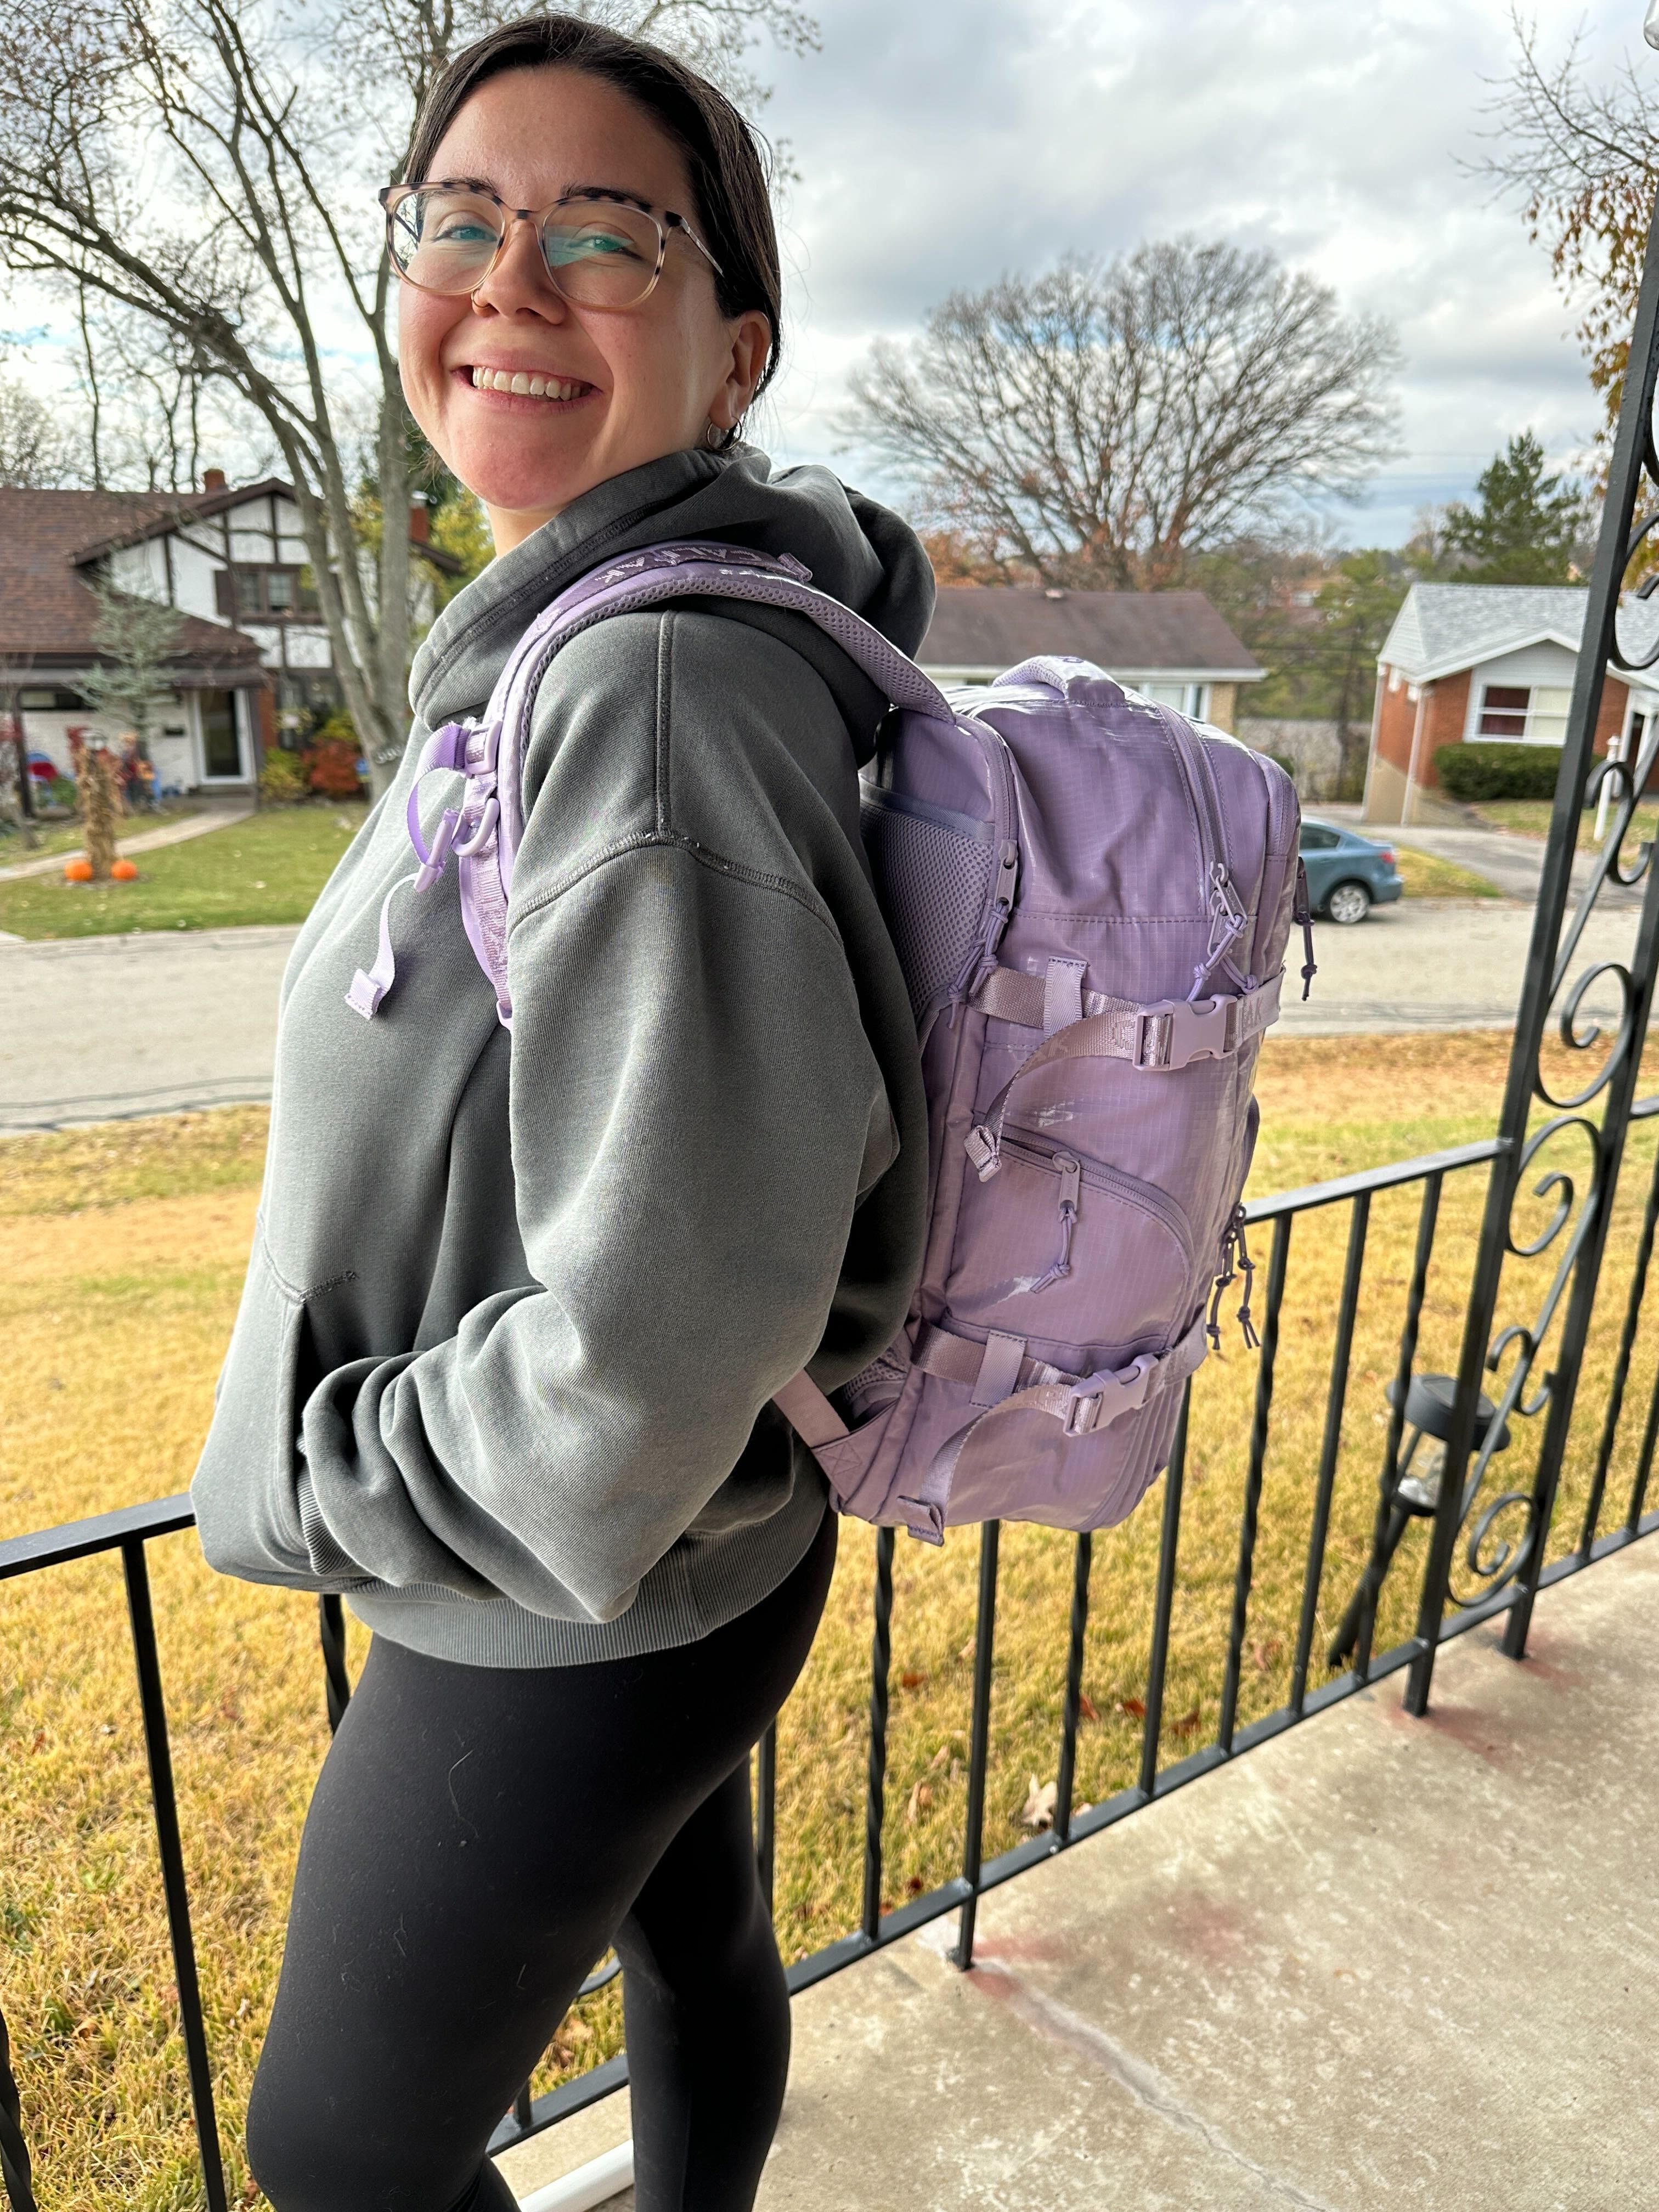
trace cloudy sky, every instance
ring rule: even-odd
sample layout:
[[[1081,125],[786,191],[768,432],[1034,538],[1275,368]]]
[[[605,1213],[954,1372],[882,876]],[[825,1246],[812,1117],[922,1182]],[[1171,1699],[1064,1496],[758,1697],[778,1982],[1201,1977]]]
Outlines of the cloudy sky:
[[[1338,510],[1337,535],[1348,543],[1400,543],[1420,506],[1462,495],[1505,435],[1533,426],[1556,461],[1581,458],[1599,417],[1565,308],[1516,212],[1459,166],[1481,155],[1482,108],[1516,52],[1507,0],[818,0],[823,51],[809,58],[757,57],[775,88],[765,124],[790,143],[800,178],[789,191],[785,254],[792,267],[793,366],[780,384],[766,435],[780,456],[826,459],[876,488],[878,471],[839,447],[832,420],[847,372],[877,333],[903,335],[945,292],[1042,266],[1070,248],[1112,252],[1180,232],[1270,249],[1334,285],[1345,306],[1388,315],[1403,342],[1402,454],[1379,477],[1362,511]],[[1642,0],[1529,0],[1545,58],[1554,59],[1582,22],[1589,58],[1603,69],[1630,53],[1659,88],[1659,57],[1641,44]]]

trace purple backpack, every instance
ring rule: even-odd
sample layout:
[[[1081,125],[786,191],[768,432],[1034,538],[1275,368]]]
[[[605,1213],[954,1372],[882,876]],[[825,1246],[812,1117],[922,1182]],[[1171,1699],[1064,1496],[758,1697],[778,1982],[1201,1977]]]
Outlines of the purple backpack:
[[[458,858],[465,927],[510,1027],[505,935],[514,856],[522,836],[521,765],[538,686],[559,647],[608,615],[699,595],[751,600],[803,612],[843,647],[895,706],[864,787],[863,835],[916,1017],[930,1117],[930,1221],[922,1270],[903,1333],[831,1401],[802,1373],[775,1401],[816,1455],[842,1510],[939,1542],[945,1525],[1007,1517],[1084,1530],[1123,1520],[1166,1463],[1185,1382],[1218,1339],[1220,1293],[1243,1269],[1247,1344],[1250,1273],[1240,1200],[1258,1125],[1251,1082],[1263,1032],[1276,1016],[1291,921],[1308,921],[1294,786],[1278,765],[1231,738],[1133,693],[1084,660],[1045,657],[950,697],[862,618],[811,586],[801,564],[717,544],[684,542],[622,556],[583,577],[532,622],[503,670],[482,721],[446,725],[428,740],[408,805],[409,833],[420,864],[385,900],[375,966],[356,974],[347,1003],[370,1018],[394,981],[388,911],[402,883],[425,890]],[[420,778],[439,768],[463,774],[466,788],[427,848],[417,814]]]

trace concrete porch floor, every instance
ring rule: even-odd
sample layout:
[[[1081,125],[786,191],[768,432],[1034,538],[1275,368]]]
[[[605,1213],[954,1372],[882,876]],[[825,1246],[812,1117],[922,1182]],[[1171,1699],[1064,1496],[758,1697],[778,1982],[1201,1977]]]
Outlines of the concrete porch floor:
[[[789,2101],[759,2198],[760,2212],[1336,2212],[1500,2206],[1507,2212],[1621,2212],[1659,2203],[1652,2043],[1659,2010],[1659,1931],[1652,1903],[1659,1766],[1659,1541],[1602,1562],[1540,1598],[1529,1660],[1512,1665],[1487,1626],[1443,1650],[1426,1723],[1401,1713],[1399,1675],[997,1891],[981,1903],[977,1967],[963,1977],[945,1961],[954,1915],[799,1999]],[[628,2136],[627,2100],[620,2096],[501,2160],[521,2199]]]

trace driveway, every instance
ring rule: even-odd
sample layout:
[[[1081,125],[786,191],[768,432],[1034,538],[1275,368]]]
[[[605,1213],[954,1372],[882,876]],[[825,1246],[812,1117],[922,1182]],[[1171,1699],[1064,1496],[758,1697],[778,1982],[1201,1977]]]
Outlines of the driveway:
[[[1364,824],[1358,805],[1309,803],[1309,813],[1342,822],[1364,837],[1434,855],[1485,876],[1510,897],[1532,904],[1536,902],[1546,849],[1544,841],[1491,828]],[[1608,884],[1597,902],[1601,908],[1639,906],[1642,889]],[[1575,859],[1572,880],[1575,896],[1585,888],[1594,866],[1594,856],[1581,854]],[[1634,862],[1637,848],[1633,842],[1626,846],[1626,869]]]

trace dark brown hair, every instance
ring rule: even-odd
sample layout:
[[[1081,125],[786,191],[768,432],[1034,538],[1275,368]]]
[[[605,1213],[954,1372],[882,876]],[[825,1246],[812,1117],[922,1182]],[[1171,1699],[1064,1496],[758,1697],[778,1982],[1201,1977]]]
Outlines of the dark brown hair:
[[[685,160],[696,205],[689,210],[720,271],[715,281],[718,306],[728,320],[755,308],[766,314],[772,343],[756,396],[771,381],[779,363],[781,343],[780,258],[769,195],[765,143],[719,89],[672,54],[648,43],[568,15],[546,14],[520,17],[489,33],[461,52],[434,82],[417,117],[404,175],[410,182],[425,182],[438,145],[469,97],[488,79],[512,70],[558,67],[577,70],[615,86],[647,114],[676,145]]]

